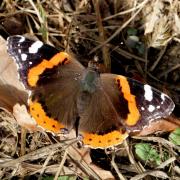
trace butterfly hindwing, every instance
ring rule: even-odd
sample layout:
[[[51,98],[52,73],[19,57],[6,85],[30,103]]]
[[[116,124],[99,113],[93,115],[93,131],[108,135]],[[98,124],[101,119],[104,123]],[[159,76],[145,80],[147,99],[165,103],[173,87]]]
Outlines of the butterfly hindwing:
[[[84,144],[88,145],[94,148],[105,148],[120,144],[128,137],[128,133],[124,130],[122,123],[120,122],[120,118],[116,110],[111,102],[111,100],[101,87],[100,87],[96,89],[96,91],[92,94],[84,93],[79,96],[82,100],[82,103],[78,102],[83,105],[84,110],[78,115],[80,115],[80,119],[79,126],[80,134],[82,134]],[[83,103],[86,98],[86,104],[83,104]]]
[[[102,84],[106,93],[107,93],[115,107],[121,119],[122,124],[125,126],[128,131],[132,131],[141,130],[144,126],[148,126],[151,121],[154,121],[159,118],[166,117],[170,115],[174,108],[174,104],[170,97],[156,89],[146,84],[144,84],[133,79],[118,75],[108,74],[102,74],[101,78],[102,80]]]

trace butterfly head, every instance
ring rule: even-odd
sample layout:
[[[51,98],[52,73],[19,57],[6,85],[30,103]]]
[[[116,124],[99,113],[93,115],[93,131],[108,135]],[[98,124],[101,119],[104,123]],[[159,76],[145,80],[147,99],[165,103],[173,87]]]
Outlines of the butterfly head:
[[[100,69],[99,63],[96,61],[89,61],[88,65],[88,69],[94,71],[95,71],[99,73]]]

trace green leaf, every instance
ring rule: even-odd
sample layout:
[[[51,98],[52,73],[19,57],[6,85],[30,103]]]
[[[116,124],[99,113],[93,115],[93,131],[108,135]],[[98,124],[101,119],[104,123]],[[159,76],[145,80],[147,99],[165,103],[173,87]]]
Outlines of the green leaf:
[[[165,151],[163,152],[162,153],[161,160],[164,161],[168,160],[170,157],[170,156],[169,152]]]
[[[137,34],[137,29],[132,28],[128,28],[127,33],[128,36],[136,36]]]
[[[44,23],[45,22],[47,21],[46,13],[42,5],[40,4],[42,3],[38,3],[38,9],[41,17]]]
[[[145,143],[139,143],[135,145],[135,151],[138,157],[142,160],[148,162],[148,161],[150,162],[154,162],[157,164],[155,165],[159,165],[161,164],[161,160],[160,156],[157,152],[156,149],[153,148],[151,144]]]
[[[75,176],[62,176],[58,177],[58,180],[76,180],[78,178]]]
[[[42,180],[53,180],[54,178],[54,176],[45,176],[47,177],[43,177]]]
[[[46,26],[47,25],[41,24],[41,28],[40,26],[39,31],[42,35],[43,40],[45,40],[46,41],[48,36],[48,32]]]
[[[142,43],[140,42],[136,44],[136,49],[137,49],[139,54],[142,55],[145,53],[145,45]]]
[[[129,36],[126,41],[127,46],[131,48],[136,48],[137,43],[138,45],[139,39],[137,36]]]
[[[38,7],[39,13],[41,17],[43,22],[41,22],[41,26],[39,30],[39,31],[42,35],[43,40],[45,40],[46,41],[48,36],[47,21],[47,16],[45,11],[42,5],[40,4],[42,3],[38,3]]]
[[[169,136],[169,140],[176,145],[180,145],[180,128],[177,128],[176,130],[172,132]]]

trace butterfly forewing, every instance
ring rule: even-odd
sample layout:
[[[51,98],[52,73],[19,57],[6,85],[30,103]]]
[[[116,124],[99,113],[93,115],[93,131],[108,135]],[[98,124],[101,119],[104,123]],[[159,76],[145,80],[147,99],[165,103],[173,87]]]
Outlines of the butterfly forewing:
[[[39,64],[44,60],[42,59],[50,60],[53,56],[59,52],[58,50],[53,47],[46,44],[44,44],[40,41],[34,41],[24,37],[25,36],[21,36],[17,35],[18,36],[10,36],[7,41],[7,43],[8,53],[14,58],[17,65],[18,65],[18,69],[20,76],[20,80],[22,81],[26,88],[32,88],[28,83],[27,81],[28,75],[29,70]]]
[[[18,66],[18,70],[20,75],[20,80],[24,83],[25,87],[31,90],[31,95],[29,98],[29,109],[30,113],[37,122],[37,124],[43,127],[47,130],[54,132],[58,132],[62,127],[72,127],[74,125],[77,113],[75,98],[77,95],[79,85],[80,77],[84,67],[72,57],[68,54],[64,52],[59,52],[58,50],[51,46],[44,44],[40,41],[34,41],[26,38],[22,36],[12,36],[8,38],[8,51],[10,55],[14,58]]]

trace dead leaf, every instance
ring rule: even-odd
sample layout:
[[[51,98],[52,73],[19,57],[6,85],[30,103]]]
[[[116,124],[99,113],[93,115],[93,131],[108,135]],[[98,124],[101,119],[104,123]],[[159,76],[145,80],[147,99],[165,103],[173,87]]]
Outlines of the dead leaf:
[[[178,15],[176,14],[174,14],[175,26],[175,31],[180,33],[180,19]]]
[[[144,178],[149,175],[152,176],[156,177],[157,178],[158,177],[162,179],[169,179],[168,175],[164,172],[162,171],[154,170],[156,171],[148,171],[141,174],[139,174],[130,179],[131,180],[139,180],[143,178]]]
[[[6,42],[0,35],[0,58],[1,56],[0,65],[0,107],[1,107],[5,108],[11,112],[12,112],[13,106],[17,103],[26,104],[27,99],[27,95],[28,93],[24,88],[18,79],[17,68],[14,62],[10,56],[8,55],[6,46]]]
[[[70,146],[68,149],[68,153],[71,157],[75,157],[75,159],[79,161],[83,166],[89,174],[90,175],[91,173],[92,177],[96,177],[98,175],[100,179],[105,179],[103,180],[107,179],[109,180],[111,179],[115,179],[111,172],[103,169],[99,167],[92,163],[92,162],[89,152],[90,154],[89,148],[87,148],[75,149],[74,147]]]
[[[158,47],[167,45],[167,44],[172,38],[172,33],[171,35],[172,28],[171,30],[172,26],[171,22],[168,18],[170,17],[166,16],[162,16],[164,17],[159,18],[156,23],[156,26],[154,28],[152,33],[146,34],[148,42],[148,46],[151,47],[156,47],[154,48]]]
[[[154,27],[155,27],[160,17],[161,16],[162,16],[161,12],[164,7],[163,3],[161,2],[163,1],[156,0],[156,2],[152,1],[153,2],[150,2],[149,6],[146,6],[145,14],[146,13],[149,15],[145,16],[145,31],[144,33],[145,35],[153,32],[154,31]]]
[[[21,105],[17,104],[13,107],[13,114],[15,118],[16,119],[18,124],[23,127],[24,127],[30,131],[42,131],[43,129],[41,127],[37,126],[37,122],[31,117],[27,110],[26,106],[25,105]]]
[[[151,123],[148,127],[146,127],[141,131],[137,134],[136,135],[140,136],[144,136],[155,133],[156,132],[169,132],[174,130],[179,127],[180,127],[180,121],[179,119],[175,119],[175,118],[170,117],[167,119],[160,119]]]
[[[178,0],[172,1],[156,0],[154,0],[149,2],[148,6],[144,7],[143,15],[145,23],[145,30],[144,34],[145,34],[148,40],[148,46],[158,48],[162,46],[166,46],[171,39],[175,36],[178,36],[180,33],[180,19],[179,15],[180,9],[180,3]]]

